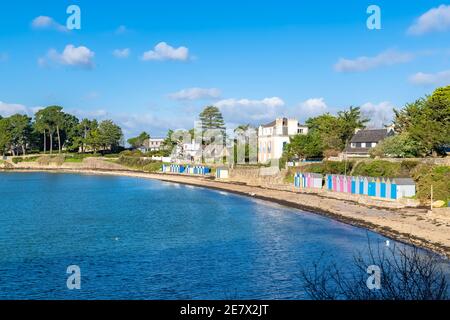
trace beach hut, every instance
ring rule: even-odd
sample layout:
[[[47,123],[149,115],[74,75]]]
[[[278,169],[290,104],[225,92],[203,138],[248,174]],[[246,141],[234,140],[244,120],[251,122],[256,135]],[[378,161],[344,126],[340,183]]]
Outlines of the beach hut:
[[[352,194],[356,194],[357,192],[357,185],[358,177],[352,177],[351,180],[351,192]]]
[[[376,180],[374,178],[370,178],[368,184],[368,191],[367,195],[370,196],[374,197],[376,194]]]
[[[385,180],[384,177],[380,183],[380,197],[383,198],[387,198],[387,194],[386,189],[387,184],[386,182],[390,179]]]
[[[336,175],[332,175],[332,190],[336,192],[337,190],[337,177]]]
[[[391,179],[387,178],[385,182],[386,186],[386,198],[391,199],[391,190],[392,184]]]
[[[323,175],[315,173],[311,173],[311,187],[314,188],[321,189],[323,185]]]
[[[344,176],[340,175],[342,176],[339,176],[339,192],[344,192]]]
[[[379,178],[377,178],[375,182],[375,197],[381,197],[381,179]]]
[[[416,188],[414,180],[410,178],[397,178],[395,179],[396,189],[396,199],[404,198],[407,197],[411,197],[415,196],[416,192]]]
[[[333,186],[332,175],[326,175],[327,188],[330,192],[333,188]]]
[[[352,177],[350,176],[344,176],[343,181],[344,179],[344,188],[343,192],[347,193],[351,193],[352,191]]]
[[[369,181],[368,177],[363,177],[362,182],[362,189],[361,187],[360,194],[363,195],[368,195],[368,191]]]
[[[294,185],[296,188],[300,188],[300,173],[296,173],[294,176]]]
[[[216,178],[219,179],[228,179],[229,177],[229,168],[227,167],[220,167],[216,169]]]

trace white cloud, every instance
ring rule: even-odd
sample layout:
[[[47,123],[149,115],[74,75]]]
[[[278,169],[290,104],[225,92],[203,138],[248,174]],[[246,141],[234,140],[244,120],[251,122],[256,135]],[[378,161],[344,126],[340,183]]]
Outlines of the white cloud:
[[[305,119],[311,117],[316,116],[318,115],[326,112],[328,108],[327,104],[325,102],[324,98],[311,98],[299,104],[300,110],[300,116]]]
[[[55,30],[61,32],[67,32],[69,31],[66,26],[62,25],[58,23],[52,18],[48,16],[39,16],[34,19],[33,20],[31,24],[34,29],[46,29]]]
[[[4,117],[8,117],[14,114],[29,114],[30,110],[25,106],[20,104],[13,104],[7,103],[0,101],[0,115]]]
[[[159,42],[155,47],[155,48],[144,53],[141,60],[148,61],[156,60],[158,61],[173,60],[184,61],[188,60],[189,56],[189,49],[182,46],[178,48],[175,48],[169,45],[165,42]]]
[[[76,116],[80,119],[86,118],[91,119],[96,118],[94,119],[100,120],[100,121],[105,119],[108,118],[109,114],[106,110],[102,109],[90,110],[72,109],[68,109],[67,112]]]
[[[429,85],[442,85],[449,84],[450,82],[450,70],[445,70],[445,71],[434,73],[425,73],[419,72],[413,75],[409,79],[411,83],[418,85],[428,86]]]
[[[280,97],[272,97],[270,98],[265,98],[261,100],[239,99],[227,99],[218,101],[215,105],[220,109],[223,114],[226,121],[240,123],[262,121],[273,119],[279,116],[285,110],[282,110],[286,103]]]
[[[361,106],[361,112],[363,116],[370,120],[367,126],[370,128],[382,128],[386,125],[389,125],[392,121],[394,115],[393,110],[395,107],[390,101],[386,101],[376,104],[369,102],[366,103]]]
[[[128,30],[126,26],[122,25],[121,25],[116,29],[115,33],[118,35],[124,34],[128,32]]]
[[[409,27],[408,33],[412,35],[421,35],[432,32],[441,32],[445,31],[450,30],[450,5],[445,5],[443,4],[436,8],[431,9],[422,15],[416,20],[414,24]]]
[[[340,72],[362,72],[370,70],[378,67],[410,62],[414,58],[414,54],[400,52],[393,50],[387,50],[373,57],[362,56],[352,60],[342,58],[336,63],[334,67],[335,71]]]
[[[211,99],[215,99],[220,97],[221,93],[220,89],[214,88],[187,88],[189,89],[184,89],[169,95],[170,98],[176,100],[192,100]]]
[[[47,53],[47,56],[38,60],[39,65],[44,66],[48,65],[49,61],[64,65],[71,66],[75,66],[89,69],[94,67],[93,59],[96,54],[88,48],[84,46],[75,47],[75,46],[71,44],[67,45],[62,53],[58,53],[56,50],[52,49]]]
[[[128,48],[124,48],[126,49],[116,49],[113,51],[113,55],[117,58],[122,59],[124,58],[128,58],[130,54],[130,49]]]

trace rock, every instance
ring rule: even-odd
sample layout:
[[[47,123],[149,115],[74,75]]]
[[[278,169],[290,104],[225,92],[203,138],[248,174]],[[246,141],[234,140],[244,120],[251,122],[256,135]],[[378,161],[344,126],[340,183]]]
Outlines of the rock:
[[[440,200],[438,201],[433,202],[432,206],[434,207],[432,208],[442,208],[446,206],[446,203],[444,201]]]

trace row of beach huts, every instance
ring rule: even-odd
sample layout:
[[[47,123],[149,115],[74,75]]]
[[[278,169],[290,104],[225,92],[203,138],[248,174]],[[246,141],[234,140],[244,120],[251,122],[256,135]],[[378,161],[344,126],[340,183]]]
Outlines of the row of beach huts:
[[[329,191],[343,193],[358,195],[362,195],[379,198],[396,200],[401,198],[414,197],[416,193],[416,188],[414,180],[409,178],[382,178],[355,176],[337,175],[325,175],[310,173],[296,173],[294,177],[294,187],[301,189],[322,189],[324,188]]]
[[[190,165],[170,164],[163,164],[161,170],[164,173],[184,174],[204,176],[211,175],[212,171],[210,167],[199,165],[194,166]],[[225,167],[216,168],[215,177],[218,179],[229,179],[229,168]]]
[[[165,173],[187,174],[194,175],[203,175],[201,176],[207,175],[211,173],[211,168],[204,166],[199,165],[197,166],[175,164],[171,164],[169,165],[163,164],[162,167],[162,172]]]

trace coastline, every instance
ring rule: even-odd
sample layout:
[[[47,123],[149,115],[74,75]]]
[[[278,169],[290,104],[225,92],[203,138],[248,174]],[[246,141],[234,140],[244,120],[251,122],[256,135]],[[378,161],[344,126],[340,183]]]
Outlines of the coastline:
[[[148,173],[126,169],[116,169],[56,168],[44,168],[17,168],[6,170],[0,169],[0,172],[24,173],[29,172],[64,173],[111,176],[121,176],[150,179],[159,181],[193,186],[228,192],[270,202],[324,216],[343,223],[375,232],[392,239],[404,243],[413,244],[450,258],[450,222],[444,225],[436,222],[436,218],[430,217],[431,223],[425,219],[426,210],[414,208],[402,209],[387,209],[368,207],[350,201],[321,197],[320,195],[266,188],[258,186],[252,186],[230,182],[216,181],[203,177],[170,174]]]

